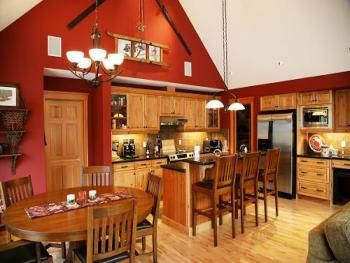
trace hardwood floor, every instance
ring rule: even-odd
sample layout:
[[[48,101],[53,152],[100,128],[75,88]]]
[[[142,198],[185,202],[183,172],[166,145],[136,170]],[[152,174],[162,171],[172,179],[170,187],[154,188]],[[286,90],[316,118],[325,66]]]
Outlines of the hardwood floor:
[[[231,225],[229,216],[223,225],[218,227],[218,247],[213,246],[213,239],[212,230],[210,229],[197,233],[197,237],[188,237],[165,225],[160,222],[158,234],[158,261],[161,262],[181,263],[186,262],[218,262],[222,263],[229,262],[305,262],[307,254],[308,235],[308,231],[337,210],[335,208],[331,208],[326,204],[315,201],[299,199],[300,200],[293,200],[279,199],[280,216],[275,218],[274,201],[270,198],[267,203],[272,205],[268,208],[269,215],[269,219],[268,223],[264,223],[263,203],[259,201],[259,227],[255,227],[254,206],[248,207],[245,229],[245,235],[239,232],[240,229],[239,220],[236,220],[236,239],[231,239]],[[137,257],[135,262],[152,262],[152,254]],[[59,250],[52,249],[48,252],[54,252],[54,262],[61,262]],[[152,242],[151,239],[147,239],[147,248],[150,252]],[[136,245],[140,249],[140,243]]]

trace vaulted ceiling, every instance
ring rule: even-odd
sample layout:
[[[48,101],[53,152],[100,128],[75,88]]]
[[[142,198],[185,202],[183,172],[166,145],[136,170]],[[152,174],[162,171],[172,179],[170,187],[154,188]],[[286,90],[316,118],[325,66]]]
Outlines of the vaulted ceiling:
[[[223,3],[226,2],[227,22],[227,66],[226,71],[228,88],[234,88],[327,74],[346,71],[350,71],[350,36],[349,32],[350,24],[350,0],[311,0],[307,1],[303,0],[284,1],[278,0],[179,0],[203,42],[220,73],[224,76],[225,53],[223,47],[225,40],[223,36]],[[0,0],[0,31],[27,12],[43,0]]]

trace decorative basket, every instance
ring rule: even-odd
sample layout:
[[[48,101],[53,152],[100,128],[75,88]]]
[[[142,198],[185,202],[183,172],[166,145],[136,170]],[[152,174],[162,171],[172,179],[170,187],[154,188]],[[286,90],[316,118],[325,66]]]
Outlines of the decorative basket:
[[[29,110],[27,109],[16,109],[12,110],[0,111],[0,117],[1,123],[5,131],[20,131],[24,130],[24,128],[26,120]]]
[[[22,131],[7,131],[6,134],[8,142],[9,150],[10,154],[16,154],[18,151],[18,147],[21,140],[24,132]]]

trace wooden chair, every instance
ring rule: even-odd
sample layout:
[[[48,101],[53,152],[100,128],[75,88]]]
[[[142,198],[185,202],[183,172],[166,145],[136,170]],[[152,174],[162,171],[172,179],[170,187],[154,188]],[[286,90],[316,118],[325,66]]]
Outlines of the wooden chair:
[[[87,238],[86,246],[73,250],[73,263],[78,259],[82,262],[92,263],[96,261],[101,262],[116,262],[128,260],[134,263],[135,255],[136,225],[137,225],[137,206],[135,199],[121,201],[109,206],[101,207],[88,207]]]
[[[8,181],[2,182],[3,191],[4,195],[5,203],[6,207],[7,207],[19,201],[27,199],[33,196],[33,190],[32,183],[30,175],[29,176],[16,179]]]
[[[280,148],[268,149],[266,154],[266,158],[264,164],[264,168],[259,171],[259,184],[263,186],[259,188],[259,199],[264,200],[264,204],[265,222],[269,221],[268,220],[267,203],[267,196],[271,195],[275,195],[275,206],[276,216],[278,216],[278,173],[279,167],[280,153],[281,151]]]
[[[83,186],[112,186],[113,184],[113,176],[112,171],[110,166],[90,166],[86,167],[82,167],[82,176],[81,180]]]
[[[235,195],[233,187],[233,183],[235,180],[235,171],[237,164],[237,155],[231,155],[229,156],[224,156],[218,157],[215,166],[211,169],[216,169],[213,180],[209,180],[197,182],[192,185],[192,233],[194,237],[196,235],[197,215],[199,214],[211,218],[214,232],[214,246],[217,246],[218,243],[217,238],[217,217],[228,210],[228,207],[223,207],[219,205],[219,197],[230,193],[232,199],[230,210],[232,211],[232,236],[235,237],[235,224],[234,220],[235,210]],[[211,199],[212,206],[211,208],[201,209],[197,208],[197,195],[198,193],[206,195]]]
[[[244,220],[246,204],[251,203],[255,203],[255,210],[256,226],[258,226],[258,179],[259,167],[260,153],[256,152],[256,153],[246,153],[243,159],[242,172],[239,176],[239,183],[236,183],[236,193],[238,198],[238,202],[237,208],[239,208],[241,212],[241,233],[244,233]],[[237,215],[237,210],[236,211],[236,217]]]
[[[148,181],[146,191],[147,192],[152,194],[154,198],[154,201],[151,212],[152,218],[152,223],[146,219],[142,222],[137,225],[137,238],[142,237],[142,250],[145,251],[146,247],[146,236],[152,235],[152,244],[153,262],[156,263],[157,261],[157,226],[159,214],[161,196],[163,184],[162,178],[155,175],[153,171],[148,174]]]

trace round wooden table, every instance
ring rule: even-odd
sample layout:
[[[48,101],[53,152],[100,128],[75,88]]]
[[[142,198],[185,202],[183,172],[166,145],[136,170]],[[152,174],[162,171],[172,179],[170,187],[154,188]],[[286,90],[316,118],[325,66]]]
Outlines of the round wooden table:
[[[18,202],[12,205],[5,210],[3,216],[3,222],[10,233],[20,238],[32,241],[42,242],[40,241],[56,242],[79,241],[87,239],[87,207],[47,216],[31,219],[27,215],[24,209],[37,205],[46,203],[64,201],[67,194],[74,193],[77,197],[79,191],[87,191],[92,189],[92,187],[80,187],[78,188],[70,188],[55,192],[39,194],[27,200]],[[122,191],[132,195],[137,201],[138,222],[142,221],[147,217],[151,210],[153,203],[153,196],[149,193],[134,188],[106,186],[104,187],[94,187],[98,193],[112,193]],[[126,201],[127,199],[112,201],[106,205],[112,205],[113,203]],[[100,204],[102,206],[106,204]]]

